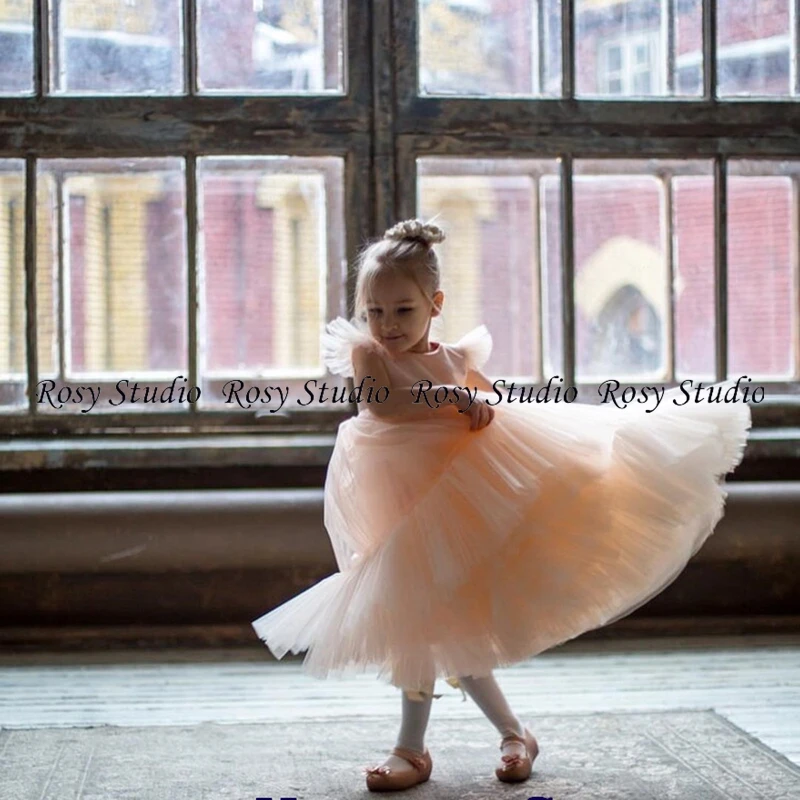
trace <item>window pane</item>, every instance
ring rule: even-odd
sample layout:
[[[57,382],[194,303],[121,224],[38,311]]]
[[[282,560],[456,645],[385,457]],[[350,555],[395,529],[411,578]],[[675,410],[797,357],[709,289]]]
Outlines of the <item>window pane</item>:
[[[580,380],[641,379],[669,381],[669,341],[670,289],[666,245],[670,235],[673,242],[676,348],[679,354],[678,372],[688,367],[696,369],[708,364],[703,356],[713,344],[713,330],[703,326],[708,321],[690,318],[700,300],[709,298],[703,291],[710,276],[713,281],[713,250],[710,262],[708,243],[712,242],[713,220],[711,197],[697,176],[711,176],[711,162],[651,160],[602,161],[576,161],[574,196],[575,242],[576,374]],[[665,215],[671,185],[673,200],[672,220]],[[713,326],[713,304],[709,315]]]
[[[178,0],[51,0],[52,44],[51,48],[53,92],[69,94],[174,94],[183,92],[182,43],[182,3]]]
[[[622,60],[622,50],[620,45],[612,45],[607,50],[607,68],[609,71],[616,72],[621,71],[623,67]]]
[[[418,0],[420,66],[419,75],[419,93],[431,95],[451,94],[477,96],[518,95],[561,96],[561,13],[559,0],[543,0],[537,3],[526,2],[497,4],[486,0]]]
[[[0,159],[0,408],[19,406],[25,403],[26,376],[24,262],[24,162],[20,160]]]
[[[652,77],[652,73],[649,71],[642,71],[634,76],[633,93],[640,96],[652,94],[652,85],[651,81]]]
[[[732,160],[729,164],[728,193],[728,261],[729,375],[736,377],[744,373],[751,377],[780,378],[797,377],[798,286],[797,279],[797,200],[792,188],[800,173],[796,163]]]
[[[631,97],[696,96],[702,94],[702,6],[699,1],[681,2],[674,0],[650,4],[647,9],[630,3],[611,3],[594,0],[576,0],[576,95],[599,97],[611,95]],[[670,25],[673,32],[675,64],[674,87],[670,88],[668,70],[668,32]]]
[[[542,308],[550,308],[551,287],[542,284],[541,276],[546,272],[546,279],[558,275],[558,271],[542,270],[542,260],[551,261],[552,236],[559,216],[552,202],[552,180],[557,180],[558,166],[555,160],[424,158],[418,159],[419,215],[426,220],[434,217],[448,237],[436,248],[441,257],[442,287],[446,298],[442,316],[434,318],[436,335],[452,342],[477,325],[486,324],[494,339],[494,350],[486,368],[487,374],[510,380],[516,377],[528,380],[539,379],[542,373]]]
[[[142,159],[120,160],[91,159],[40,161],[38,184],[38,216],[37,313],[40,374],[60,386],[91,378],[94,383],[106,384],[101,402],[91,411],[174,410],[175,405],[129,403],[114,407],[107,401],[121,398],[112,387],[120,380],[138,381],[164,389],[179,372],[186,376],[187,362],[185,219],[183,162],[177,159]],[[46,401],[39,406],[43,412],[56,411]],[[83,403],[68,410],[75,412],[87,406]]]
[[[337,0],[227,0],[224,4],[214,0],[197,0],[198,16],[198,78],[200,91],[226,91],[270,93],[343,93],[343,4]]]
[[[33,69],[32,24],[33,0],[4,0],[0,5],[0,94],[6,95],[29,94],[33,92]]]
[[[774,0],[770,2],[749,2],[743,3],[739,0],[718,0],[718,34],[717,38],[718,94],[722,96],[785,96],[790,94],[791,12],[791,0]]]
[[[688,378],[699,379],[715,379],[715,290],[714,245],[715,235],[714,212],[714,183],[711,163],[704,166],[708,173],[673,177],[673,216],[676,233],[674,240],[674,269],[676,370],[678,381]]]
[[[338,157],[209,157],[199,159],[199,185],[201,209],[202,294],[201,343],[204,398],[234,402],[224,384],[233,379],[242,379],[248,386],[258,377],[297,378],[325,374],[318,345],[324,321],[343,311],[345,279],[343,208],[343,161]]]

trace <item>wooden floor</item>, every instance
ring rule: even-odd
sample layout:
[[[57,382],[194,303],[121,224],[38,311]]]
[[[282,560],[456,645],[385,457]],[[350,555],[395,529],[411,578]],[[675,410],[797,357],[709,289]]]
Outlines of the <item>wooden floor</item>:
[[[211,721],[229,723],[380,714],[399,721],[399,691],[377,679],[374,672],[355,674],[345,679],[318,680],[303,674],[299,660],[274,662],[266,649],[258,646],[244,650],[133,652],[72,655],[0,654],[0,727],[81,726],[104,724],[127,726],[189,724]],[[535,726],[536,714],[683,708],[712,708],[800,766],[800,634],[570,642],[518,666],[495,671],[512,707]],[[436,689],[445,695],[434,702],[430,725],[435,727],[437,718],[481,715],[471,700],[461,703],[461,693],[440,680]]]

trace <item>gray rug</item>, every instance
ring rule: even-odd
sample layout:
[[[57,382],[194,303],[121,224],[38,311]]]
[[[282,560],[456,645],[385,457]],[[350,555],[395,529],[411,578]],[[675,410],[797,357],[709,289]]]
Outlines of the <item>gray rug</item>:
[[[180,727],[115,727],[0,730],[0,797],[4,800],[173,800],[283,798],[327,800],[380,796],[367,791],[359,767],[381,762],[395,738],[397,719],[361,717],[342,722],[271,724],[204,725]],[[422,800],[429,798],[552,798],[556,800],[714,800],[725,798],[735,800],[800,800],[800,768],[711,710],[675,710],[667,712],[548,715],[524,714],[542,747],[529,782],[515,785],[499,784],[492,771],[499,756],[497,736],[486,720],[439,719],[429,730],[427,741],[434,763],[431,781],[400,794]]]

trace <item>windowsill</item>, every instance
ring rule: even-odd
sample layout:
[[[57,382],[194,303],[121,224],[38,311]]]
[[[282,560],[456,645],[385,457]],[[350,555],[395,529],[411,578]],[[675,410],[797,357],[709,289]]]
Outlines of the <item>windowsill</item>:
[[[336,438],[336,433],[298,433],[165,435],[85,436],[62,438],[16,438],[0,442],[0,472],[37,469],[158,468],[290,466],[327,466]],[[761,427],[750,431],[745,460],[759,460],[775,458],[800,458],[800,427]]]
[[[48,439],[18,438],[0,443],[0,472],[21,470],[44,469],[152,468],[271,466],[324,466],[328,463],[336,437],[336,433],[320,434],[301,433],[287,434],[201,434],[189,436],[86,436]]]
[[[772,427],[751,429],[748,435],[748,441],[745,455],[745,459],[761,459],[781,457],[786,458],[800,458],[800,427]]]

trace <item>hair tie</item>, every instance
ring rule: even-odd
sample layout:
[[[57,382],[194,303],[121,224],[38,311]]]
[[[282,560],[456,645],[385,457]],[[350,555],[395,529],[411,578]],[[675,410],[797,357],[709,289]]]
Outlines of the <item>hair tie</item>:
[[[418,219],[411,219],[397,223],[386,231],[383,238],[393,240],[405,240],[418,241],[430,248],[433,244],[444,241],[446,237],[444,232],[437,226],[432,224],[427,224]]]

